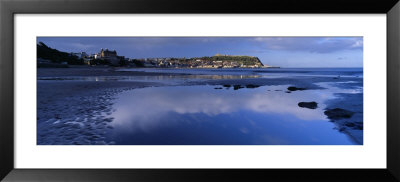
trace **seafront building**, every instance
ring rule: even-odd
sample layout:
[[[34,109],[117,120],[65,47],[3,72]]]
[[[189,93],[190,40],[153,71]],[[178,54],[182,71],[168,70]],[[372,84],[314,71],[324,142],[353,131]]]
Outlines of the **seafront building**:
[[[102,59],[108,61],[110,64],[115,65],[119,64],[119,60],[120,61],[117,55],[117,54],[116,50],[110,51],[112,50],[104,49],[106,50],[101,49],[100,54],[100,59]]]
[[[99,53],[97,53],[90,55],[86,54],[74,53],[79,58],[83,59],[85,64],[91,65],[96,64],[96,60],[101,60],[105,62],[106,63],[113,65],[120,65],[121,60],[128,61],[124,56],[118,56],[116,50],[102,49],[101,49]]]

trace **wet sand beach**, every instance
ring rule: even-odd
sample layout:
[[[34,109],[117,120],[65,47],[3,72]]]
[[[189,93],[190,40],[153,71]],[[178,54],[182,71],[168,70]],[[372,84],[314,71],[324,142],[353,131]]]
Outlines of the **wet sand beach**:
[[[145,108],[146,103],[139,104],[139,101],[146,101],[144,97],[160,96],[156,102],[162,103],[162,99],[183,96],[185,92],[190,92],[186,99],[170,99],[170,103],[176,101],[176,105],[166,105],[163,107],[174,108],[179,102],[192,101],[188,107],[184,108],[193,110],[165,110],[171,117],[175,114],[182,114],[175,119],[190,118],[194,120],[200,118],[205,121],[232,113],[246,112],[255,115],[248,120],[250,125],[242,126],[238,119],[237,124],[241,133],[248,138],[244,143],[252,139],[248,134],[252,132],[253,120],[265,115],[248,111],[252,107],[243,108],[242,106],[249,102],[244,98],[263,94],[267,97],[282,98],[294,98],[289,102],[294,109],[314,114],[318,112],[318,120],[328,123],[333,123],[332,131],[346,135],[353,144],[363,144],[363,128],[362,91],[363,81],[362,77],[352,75],[339,77],[336,73],[324,75],[303,73],[289,74],[276,72],[272,74],[266,73],[259,74],[264,70],[255,70],[250,73],[236,74],[209,75],[217,71],[199,73],[187,71],[174,71],[168,72],[151,69],[136,69],[132,71],[120,68],[104,67],[78,67],[74,68],[37,68],[37,145],[85,145],[122,144],[132,135],[126,135],[125,139],[120,139],[116,131],[120,131],[118,123],[123,120],[117,114],[122,101],[135,97],[130,103],[137,101],[132,107],[140,107]],[[222,99],[219,109],[226,105],[232,105],[232,107],[223,107],[227,110],[212,114],[191,105],[202,106],[191,97],[196,97],[205,99],[216,96],[212,103],[220,98],[230,97],[232,101]],[[322,103],[315,103],[319,106],[309,108],[296,106],[300,102],[313,102],[311,95],[319,92],[327,94],[320,94],[318,98]],[[155,109],[149,115],[162,115],[154,111],[164,111],[162,106],[149,105],[149,109]],[[181,130],[172,129],[167,126],[158,133],[169,131],[181,132]],[[286,142],[278,143],[268,142],[264,144],[297,144],[292,142]],[[149,131],[142,130],[143,135],[135,135],[135,137],[147,136]],[[235,99],[240,97],[240,104],[234,108]],[[132,113],[141,110],[132,108]],[[309,100],[300,100],[303,96]],[[278,118],[284,117],[280,112]],[[232,131],[221,128],[221,131]],[[188,125],[189,130],[194,126]],[[143,97],[136,97],[142,93]],[[257,140],[256,144],[263,144]],[[200,129],[192,131],[205,131]],[[308,143],[302,141],[298,144]],[[270,136],[267,141],[272,141]],[[140,113],[146,113],[143,109]],[[308,132],[314,131],[309,128]],[[173,120],[164,118],[162,120]],[[171,135],[169,132],[164,135]],[[224,144],[225,140],[219,143]],[[206,96],[201,96],[204,92]]]

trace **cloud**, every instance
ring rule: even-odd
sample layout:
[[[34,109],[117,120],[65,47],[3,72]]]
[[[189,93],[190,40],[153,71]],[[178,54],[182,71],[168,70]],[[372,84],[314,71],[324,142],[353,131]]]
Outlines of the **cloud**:
[[[182,87],[156,88],[151,88],[139,89],[123,93],[114,106],[117,111],[112,115],[117,119],[112,124],[117,127],[122,127],[132,132],[135,130],[149,131],[158,126],[168,118],[170,114],[203,114],[211,117],[216,115],[232,113],[240,110],[244,110],[258,113],[263,113],[287,115],[293,116],[302,120],[314,121],[315,120],[327,120],[323,110],[324,106],[323,101],[330,98],[334,98],[333,93],[326,93],[319,90],[312,90],[302,93],[296,93],[288,94],[280,92],[270,92],[266,94],[262,92],[250,94],[246,96],[239,97],[236,92],[228,94],[223,94],[215,90],[211,87],[208,93],[204,92],[206,88],[198,89],[192,89],[184,86]],[[299,101],[315,100],[320,103],[320,107],[314,110],[301,108],[297,106]],[[270,86],[270,88],[278,88],[280,89],[287,88],[287,86]],[[343,90],[334,90],[339,93]]]
[[[271,50],[294,51],[303,51],[315,53],[328,53],[347,50],[362,50],[363,46],[363,37],[258,37],[253,39],[254,42],[261,44],[262,47]]]

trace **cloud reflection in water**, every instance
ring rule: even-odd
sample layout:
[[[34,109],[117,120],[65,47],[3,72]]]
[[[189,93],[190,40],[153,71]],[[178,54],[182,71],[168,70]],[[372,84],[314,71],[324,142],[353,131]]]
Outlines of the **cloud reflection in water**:
[[[116,110],[113,114],[115,120],[111,123],[115,126],[124,126],[124,128],[132,130],[139,129],[146,130],[157,126],[159,122],[174,122],[173,118],[169,118],[170,113],[181,114],[204,114],[211,117],[222,114],[229,114],[243,110],[267,114],[271,113],[288,115],[292,115],[299,119],[312,121],[315,120],[322,120],[327,121],[326,117],[323,113],[324,106],[323,101],[334,98],[334,93],[345,93],[354,92],[354,90],[333,87],[328,84],[323,84],[324,87],[329,87],[329,89],[315,90],[297,91],[290,93],[285,93],[286,85],[274,86],[265,86],[253,89],[228,90],[224,89],[219,90],[213,89],[215,86],[185,86],[155,87],[131,90],[120,94],[118,100],[114,106]],[[315,101],[318,103],[318,109],[299,108],[297,103]]]

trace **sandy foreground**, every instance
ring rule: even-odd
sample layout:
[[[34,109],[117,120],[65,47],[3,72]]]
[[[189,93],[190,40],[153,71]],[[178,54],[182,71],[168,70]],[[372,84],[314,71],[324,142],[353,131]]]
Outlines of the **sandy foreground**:
[[[187,74],[181,74],[132,71],[115,71],[119,68],[99,67],[80,67],[76,68],[39,68],[37,72],[38,79],[37,86],[37,145],[59,145],[72,144],[95,145],[116,144],[112,142],[106,142],[105,135],[114,128],[109,124],[114,120],[110,115],[113,111],[112,105],[115,98],[116,94],[131,89],[158,86],[165,86],[172,83],[160,81],[101,81],[61,80],[40,80],[44,78],[56,77],[59,79],[71,77],[122,76],[178,76]],[[331,77],[318,77],[302,78],[264,78],[201,80],[189,80],[179,84],[184,85],[240,85],[245,86],[250,84],[259,86],[270,85],[292,85],[298,87],[310,89],[325,89],[314,83],[323,82],[334,82],[337,86],[349,88],[362,86],[362,78],[347,78],[343,77],[338,80]],[[330,120],[336,125],[336,129],[348,135],[356,144],[363,144],[363,105],[362,101],[363,93],[360,94],[337,94],[338,98],[327,102],[327,109],[331,109],[338,108],[350,111],[354,113],[351,118],[336,118]],[[346,83],[349,81],[355,81],[358,83]]]

